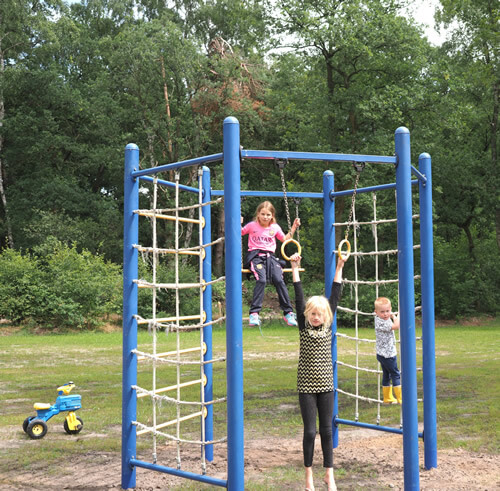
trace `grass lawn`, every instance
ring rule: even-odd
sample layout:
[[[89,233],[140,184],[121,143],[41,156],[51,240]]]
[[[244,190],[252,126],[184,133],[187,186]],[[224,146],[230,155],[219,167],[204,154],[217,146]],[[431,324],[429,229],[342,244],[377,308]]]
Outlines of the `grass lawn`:
[[[63,459],[78,459],[78,455],[98,451],[119,453],[121,445],[121,331],[36,335],[0,326],[0,436],[0,471],[30,472],[34,465],[49,465]],[[500,440],[499,415],[500,385],[497,378],[500,371],[499,350],[500,320],[496,320],[473,326],[457,325],[436,328],[438,448],[459,448],[496,454]],[[297,330],[274,322],[265,322],[262,335],[258,329],[244,328],[243,337],[244,356],[245,437],[292,437],[300,434],[302,424],[295,390],[298,349]],[[34,414],[33,402],[53,403],[57,397],[56,388],[71,379],[77,385],[73,392],[82,396],[82,409],[77,412],[85,424],[81,434],[92,435],[86,438],[59,437],[56,444],[49,438],[31,442],[21,429],[24,418]],[[226,388],[224,363],[214,366],[214,397],[223,397]],[[377,416],[377,404],[359,403],[360,421],[374,423]],[[220,438],[225,432],[225,408],[223,404],[215,408],[215,438]],[[376,378],[373,374],[359,379],[360,393],[376,396]],[[225,330],[219,327],[214,330],[214,358],[225,352]],[[399,424],[399,407],[385,407],[381,424],[394,426]],[[175,348],[175,335],[161,333],[158,339],[158,351],[167,351]],[[352,401],[340,399],[340,417],[354,420],[355,407]],[[59,414],[48,421],[48,434],[61,431],[65,415]],[[347,363],[354,359],[353,348],[339,339],[339,354]],[[151,421],[151,410],[147,403],[140,401],[138,408],[138,420]],[[158,374],[167,384],[176,382],[170,373],[173,367],[161,364]],[[140,384],[148,385],[150,377],[147,365],[141,365],[138,377]],[[146,350],[151,338],[147,332],[140,331],[138,348]],[[344,370],[339,372],[340,384],[352,388],[351,374]],[[199,344],[199,333],[186,333],[186,346]],[[375,356],[368,351],[360,356],[376,368]],[[139,451],[150,445],[150,438],[138,438]],[[186,426],[186,435],[198,431],[193,421]],[[188,398],[196,398],[196,387],[182,393]],[[195,368],[185,367],[183,376],[195,374]],[[169,409],[164,404],[158,410],[166,418]],[[360,337],[370,336],[372,332],[360,330]],[[282,478],[285,483],[291,477],[286,471]],[[420,398],[421,394],[421,374],[418,374]],[[339,331],[352,334],[348,329]]]

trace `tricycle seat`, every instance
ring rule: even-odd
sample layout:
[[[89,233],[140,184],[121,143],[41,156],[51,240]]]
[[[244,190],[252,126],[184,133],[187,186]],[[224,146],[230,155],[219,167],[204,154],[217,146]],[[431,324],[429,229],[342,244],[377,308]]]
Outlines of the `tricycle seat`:
[[[34,405],[34,409],[37,410],[46,410],[50,408],[51,406],[50,404],[46,403],[35,403]]]

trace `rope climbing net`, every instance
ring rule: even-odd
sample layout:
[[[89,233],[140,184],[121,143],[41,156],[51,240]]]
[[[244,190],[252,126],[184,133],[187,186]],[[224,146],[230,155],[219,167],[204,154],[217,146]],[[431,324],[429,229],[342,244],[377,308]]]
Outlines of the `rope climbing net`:
[[[137,429],[136,436],[147,435],[152,436],[152,460],[155,465],[158,459],[158,445],[167,440],[175,444],[177,470],[182,468],[181,444],[199,445],[201,449],[201,473],[206,474],[206,460],[213,460],[207,453],[213,444],[227,441],[226,435],[214,440],[211,416],[214,404],[226,402],[226,397],[212,398],[212,368],[216,363],[225,362],[225,356],[207,358],[207,352],[211,354],[211,338],[207,341],[206,336],[207,328],[224,321],[225,316],[213,321],[204,308],[203,293],[209,285],[225,281],[224,276],[210,281],[204,281],[204,261],[207,248],[223,242],[223,237],[206,244],[203,239],[203,230],[206,224],[202,213],[203,207],[220,203],[223,198],[203,203],[202,180],[202,168],[197,171],[198,190],[196,203],[188,206],[180,206],[180,172],[175,170],[175,207],[164,209],[159,207],[161,187],[156,176],[152,181],[151,209],[136,209],[134,213],[149,220],[152,245],[133,245],[142,256],[143,266],[140,278],[133,280],[151,301],[150,316],[141,312],[135,316],[138,325],[147,326],[150,343],[144,348],[132,350],[138,360],[138,384],[132,386],[137,395],[137,420],[131,422]],[[197,270],[197,281],[187,283],[182,281],[182,271],[188,256]],[[161,247],[173,234],[174,246],[169,248]],[[193,237],[196,245],[190,245],[185,237]],[[163,313],[167,310],[174,311],[168,316]],[[185,312],[192,307],[195,312]],[[198,419],[199,425],[192,425]],[[164,345],[170,349],[164,351]]]
[[[376,424],[379,425],[381,421],[381,376],[382,372],[376,359],[373,304],[374,300],[383,294],[392,300],[392,312],[398,312],[398,281],[397,276],[388,279],[384,278],[384,270],[393,268],[380,266],[397,260],[398,249],[386,249],[380,250],[379,227],[383,227],[384,239],[397,236],[396,225],[398,219],[378,219],[377,214],[377,193],[371,193],[371,206],[364,206],[363,209],[372,209],[372,215],[368,221],[357,221],[355,200],[353,200],[348,221],[333,223],[335,227],[353,228],[353,245],[350,254],[353,258],[354,279],[344,279],[343,283],[350,286],[350,295],[344,293],[342,304],[337,307],[341,317],[346,320],[350,319],[354,327],[353,335],[337,332],[338,348],[338,357],[337,364],[339,368],[337,392],[354,400],[355,422],[360,420],[360,402],[377,405]],[[359,242],[361,228],[370,226],[373,238],[373,250],[366,252],[361,250]],[[398,348],[398,364],[401,368],[401,350]],[[363,261],[369,262],[367,273],[362,266]],[[412,215],[413,220],[419,220],[419,215]],[[420,249],[420,245],[414,245],[413,249]],[[418,280],[421,276],[415,275],[413,280]],[[397,346],[400,347],[399,339],[396,339]],[[399,425],[402,426],[401,412]],[[417,306],[416,311],[421,309]]]

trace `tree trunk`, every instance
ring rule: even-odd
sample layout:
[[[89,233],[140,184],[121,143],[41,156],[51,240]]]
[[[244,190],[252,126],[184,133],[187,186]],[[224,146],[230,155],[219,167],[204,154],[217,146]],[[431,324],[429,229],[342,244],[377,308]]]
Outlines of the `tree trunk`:
[[[192,237],[194,228],[194,224],[188,221],[186,225],[186,230],[184,242],[184,248],[190,247]],[[191,168],[190,173],[189,184],[194,184],[198,185],[197,181],[198,169],[196,168]],[[188,212],[188,217],[193,220],[195,217],[196,208],[191,208]],[[184,256],[182,260],[182,264],[187,264],[188,260],[188,256]]]
[[[186,222],[186,232],[184,242],[184,246],[182,247],[186,248],[190,247],[194,228],[194,224],[190,222]],[[188,218],[193,219],[195,218],[195,214],[196,210],[197,209],[193,208],[188,211]],[[188,257],[190,256],[184,255],[181,262],[184,264],[188,264]]]
[[[496,231],[497,245],[500,250],[500,208],[497,208],[496,213]]]
[[[470,258],[474,261],[476,261],[475,250],[474,252],[475,246],[470,228],[470,225],[472,221],[472,217],[469,217],[461,226],[461,227],[464,231],[466,235],[468,243],[469,254]]]
[[[173,151],[172,140],[170,131],[171,121],[171,116],[169,98],[168,91],[168,87],[166,81],[166,73],[164,64],[164,60],[163,55],[160,59],[161,63],[162,76],[163,80],[164,96],[166,109],[167,123],[168,152],[169,156],[170,162],[173,162]]]
[[[492,169],[497,169],[498,164],[497,143],[498,126],[500,97],[499,98],[500,86],[500,82],[496,81],[493,88],[493,98],[494,100],[493,113],[491,125],[491,149]],[[496,214],[496,230],[497,246],[500,250],[500,207],[497,203]],[[496,185],[493,191],[496,192]],[[496,176],[496,180],[498,181],[498,176]]]
[[[7,200],[4,184],[4,179],[6,175],[6,171],[4,165],[4,161],[2,157],[3,145],[4,141],[0,131],[0,195],[4,210],[7,233],[8,248],[14,248],[13,236],[9,213],[8,211]],[[0,129],[3,127],[3,121],[5,117],[5,108],[3,96],[3,84],[5,68],[4,59],[1,43],[2,39],[0,37]],[[1,22],[1,16],[0,18],[0,24]]]
[[[335,121],[333,108],[334,104],[334,88],[333,69],[330,63],[330,60],[324,52],[326,64],[327,72],[327,79],[328,101],[329,105],[328,112],[328,116],[329,134],[331,149],[332,151],[336,151],[335,144]]]

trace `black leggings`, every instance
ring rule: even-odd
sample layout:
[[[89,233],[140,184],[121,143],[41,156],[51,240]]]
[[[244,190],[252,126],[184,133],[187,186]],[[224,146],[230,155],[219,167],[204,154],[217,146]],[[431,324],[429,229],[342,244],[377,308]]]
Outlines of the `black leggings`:
[[[303,441],[303,446],[304,464],[306,468],[312,466],[316,433],[316,415],[318,412],[319,418],[319,428],[321,443],[323,454],[323,467],[328,468],[333,466],[333,451],[332,428],[333,406],[333,390],[332,392],[316,393],[299,393],[299,401],[304,428]]]

